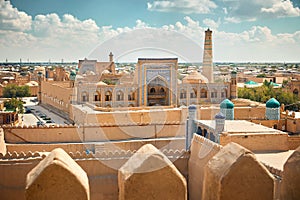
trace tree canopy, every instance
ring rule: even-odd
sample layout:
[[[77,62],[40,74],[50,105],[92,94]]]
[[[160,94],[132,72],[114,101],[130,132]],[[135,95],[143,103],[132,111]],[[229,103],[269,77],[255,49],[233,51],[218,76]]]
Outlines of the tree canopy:
[[[6,98],[10,98],[23,97],[27,97],[31,96],[29,89],[29,86],[18,86],[14,84],[10,84],[12,85],[8,85],[4,88],[3,93],[3,97]]]
[[[17,111],[17,107],[18,108],[18,112],[21,113],[23,113],[23,104],[22,100],[14,98],[11,99],[4,102],[4,105],[8,111],[9,110]]]
[[[264,83],[261,87],[249,88],[239,88],[238,91],[238,97],[241,98],[249,99],[254,101],[261,102],[265,103],[267,101],[271,98],[276,98],[282,105],[282,103],[286,105],[293,104],[297,102],[299,100],[297,96],[291,93],[285,91],[281,88],[273,88],[272,84],[268,82],[264,82]]]

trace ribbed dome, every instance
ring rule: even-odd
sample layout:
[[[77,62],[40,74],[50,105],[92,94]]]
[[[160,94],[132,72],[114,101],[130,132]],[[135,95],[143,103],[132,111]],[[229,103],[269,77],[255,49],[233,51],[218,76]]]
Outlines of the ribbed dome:
[[[71,71],[70,76],[74,75],[73,76],[75,75],[76,77],[76,73],[73,71]]]
[[[266,103],[266,107],[269,108],[279,108],[280,107],[280,103],[274,98],[269,99]]]
[[[27,83],[24,85],[33,86],[38,86],[38,83],[35,81],[31,81]]]
[[[192,71],[189,75],[184,78],[183,79],[183,83],[188,83],[192,81],[193,82],[195,81],[199,83],[208,83],[208,79],[204,76],[196,71]]]
[[[97,83],[96,82],[96,86],[101,86],[108,85],[102,81],[101,81]]]
[[[70,80],[75,81],[76,77],[76,72],[72,71],[71,70],[70,77],[69,75]]]
[[[226,99],[222,101],[220,105],[220,108],[230,109],[234,108],[234,104],[228,99]]]
[[[111,73],[107,70],[105,70],[101,73],[104,74],[109,74]]]
[[[44,71],[46,69],[44,67],[40,66],[36,68],[36,71]]]
[[[223,119],[227,118],[223,115],[224,114],[220,112],[215,115],[215,119]]]

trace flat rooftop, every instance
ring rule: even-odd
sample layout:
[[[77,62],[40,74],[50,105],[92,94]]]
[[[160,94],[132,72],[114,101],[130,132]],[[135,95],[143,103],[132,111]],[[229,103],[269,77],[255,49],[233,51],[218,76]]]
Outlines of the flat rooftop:
[[[267,165],[280,170],[283,171],[284,164],[294,151],[295,150],[291,150],[287,151],[269,152],[256,152],[255,155],[258,161],[259,161]]]
[[[224,132],[226,132],[230,134],[255,134],[255,133],[259,134],[263,133],[264,134],[272,134],[276,133],[281,134],[285,134],[284,132],[271,128],[261,125],[257,124],[244,120],[226,120],[225,123]],[[215,129],[215,120],[198,120],[198,124],[202,124],[203,125],[208,129]]]

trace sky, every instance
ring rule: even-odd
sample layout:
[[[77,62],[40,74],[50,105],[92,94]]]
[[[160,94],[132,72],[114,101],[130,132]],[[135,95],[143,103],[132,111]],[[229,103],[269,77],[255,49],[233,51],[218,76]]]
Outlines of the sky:
[[[202,61],[202,50],[204,39],[204,31],[209,27],[213,32],[214,62],[300,62],[300,0],[166,0],[49,0],[14,0],[8,1],[0,0],[0,62],[11,61],[54,61],[77,61],[86,57],[89,58],[99,50],[99,55],[95,56],[101,61],[107,61],[109,52],[113,50],[118,52],[113,54],[121,61],[127,61],[123,53],[114,49],[133,49],[127,52],[135,52],[134,48],[141,49],[144,44],[145,52],[145,57],[157,56],[161,55],[165,57],[174,52],[174,56],[186,55],[199,53],[198,61]],[[127,56],[128,61],[137,61],[133,56]],[[150,48],[163,50],[154,52]],[[179,33],[183,37],[177,37]],[[141,53],[135,56],[142,56]],[[191,44],[190,48],[186,44]]]

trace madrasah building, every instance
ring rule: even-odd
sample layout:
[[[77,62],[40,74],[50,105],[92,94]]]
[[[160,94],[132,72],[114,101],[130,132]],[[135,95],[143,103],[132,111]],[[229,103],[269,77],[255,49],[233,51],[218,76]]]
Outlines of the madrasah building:
[[[181,80],[178,79],[178,58],[139,58],[135,70],[133,74],[127,71],[117,72],[112,53],[109,54],[109,62],[97,62],[97,60],[79,60],[77,76],[73,71],[70,75],[71,87],[75,88],[72,98],[72,103],[79,104],[89,103],[99,107],[113,108],[120,107],[133,107],[156,106],[168,106],[172,107],[187,106],[192,104],[196,105],[206,103],[218,103],[227,98],[232,99],[237,98],[237,84],[236,73],[232,71],[230,82],[214,83],[213,70],[212,31],[208,28],[205,33],[202,74],[195,70]]]

